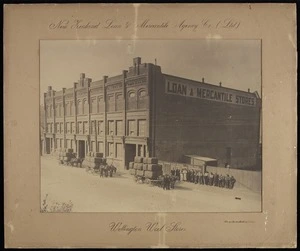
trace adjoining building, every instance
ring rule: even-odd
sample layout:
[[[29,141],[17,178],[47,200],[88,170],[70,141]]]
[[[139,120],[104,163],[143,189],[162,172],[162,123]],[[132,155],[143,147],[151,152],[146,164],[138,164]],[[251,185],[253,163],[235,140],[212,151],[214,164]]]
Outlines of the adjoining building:
[[[219,166],[228,163],[233,167],[244,168],[257,165],[259,152],[261,100],[257,92],[247,92],[224,87],[220,84],[216,85],[205,83],[204,79],[199,82],[162,73],[161,67],[150,63],[141,63],[141,57],[133,58],[133,65],[119,75],[111,77],[104,76],[102,80],[93,81],[82,73],[78,82],[74,83],[73,87],[56,91],[50,86],[44,96],[45,122],[45,130],[42,136],[44,154],[49,154],[58,148],[71,148],[77,153],[78,157],[84,158],[88,151],[101,152],[119,168],[128,168],[128,163],[133,160],[134,156],[156,157],[164,161],[182,161],[184,155],[199,155],[218,160]]]

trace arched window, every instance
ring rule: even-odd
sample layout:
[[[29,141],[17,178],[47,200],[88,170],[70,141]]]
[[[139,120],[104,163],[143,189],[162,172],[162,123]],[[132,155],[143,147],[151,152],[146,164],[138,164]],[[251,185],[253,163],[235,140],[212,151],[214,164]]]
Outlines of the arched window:
[[[128,91],[128,98],[135,98],[136,95],[134,91],[130,91],[129,93]]]
[[[50,111],[49,115],[51,115],[48,117],[52,117],[52,105],[49,106],[49,113]]]
[[[77,114],[80,115],[82,114],[82,104],[81,100],[78,100],[77,103]]]
[[[72,116],[73,115],[73,111],[74,107],[73,108],[73,103],[74,102],[70,101],[70,113],[68,113]]]
[[[123,101],[122,97],[123,97],[122,93],[117,93],[116,96],[116,111],[120,111],[124,109]]]
[[[145,109],[147,105],[147,93],[145,89],[140,89],[138,92],[138,109]]]
[[[97,113],[97,102],[96,97],[93,97],[91,100],[91,113]]]
[[[46,117],[49,117],[49,107],[50,106],[46,105]]]
[[[145,90],[143,89],[142,89],[138,91],[138,97],[141,98],[145,97],[147,94]]]
[[[65,115],[67,116],[71,115],[69,113],[69,108],[70,110],[69,106],[69,102],[66,102],[65,107]]]
[[[128,92],[128,97],[127,104],[128,110],[133,110],[137,109],[137,105],[136,94],[134,90],[132,90]]]
[[[87,114],[88,110],[88,103],[86,99],[84,99],[83,102],[83,114]]]
[[[104,105],[103,102],[103,96],[98,96],[98,107],[97,112],[100,113],[98,112],[103,112]]]
[[[58,106],[58,104],[56,104],[55,107],[55,116],[58,117],[59,117]]]

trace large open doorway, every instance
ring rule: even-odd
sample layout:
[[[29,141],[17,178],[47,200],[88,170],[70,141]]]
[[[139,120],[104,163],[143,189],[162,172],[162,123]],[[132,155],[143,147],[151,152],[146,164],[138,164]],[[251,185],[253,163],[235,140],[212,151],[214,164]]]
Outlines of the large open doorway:
[[[50,154],[51,150],[51,145],[50,138],[46,138],[45,141],[45,152],[46,154]]]
[[[133,162],[134,160],[134,158],[136,154],[136,145],[134,144],[125,144],[125,169],[129,170],[129,162]]]
[[[81,158],[85,158],[85,141],[83,140],[79,140],[78,145],[78,157]]]

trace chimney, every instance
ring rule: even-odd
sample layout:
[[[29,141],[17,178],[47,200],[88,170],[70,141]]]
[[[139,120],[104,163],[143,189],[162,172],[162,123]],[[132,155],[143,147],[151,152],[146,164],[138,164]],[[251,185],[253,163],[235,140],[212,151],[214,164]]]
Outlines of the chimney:
[[[80,79],[84,79],[85,77],[85,73],[81,73],[80,75]]]
[[[219,82],[219,86],[221,87],[222,86],[222,82]]]
[[[73,84],[74,89],[76,89],[78,84],[79,83],[75,82]]]
[[[104,84],[107,82],[108,76],[103,76]]]
[[[65,93],[66,88],[62,88],[63,93]]]
[[[202,83],[204,83],[204,78],[202,78]]]
[[[137,58],[133,58],[133,65],[140,65],[141,63],[141,57],[135,57]]]
[[[48,91],[51,91],[52,90],[52,86],[48,86]]]
[[[248,92],[250,92],[250,88],[248,88]]]
[[[123,73],[123,78],[126,78],[127,76],[128,71],[127,70],[123,70],[122,75]]]

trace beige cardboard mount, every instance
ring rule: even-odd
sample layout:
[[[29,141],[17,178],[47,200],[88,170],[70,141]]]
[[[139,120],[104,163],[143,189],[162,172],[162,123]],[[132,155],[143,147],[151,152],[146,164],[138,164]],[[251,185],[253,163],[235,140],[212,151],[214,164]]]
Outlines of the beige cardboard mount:
[[[4,183],[5,193],[4,207],[5,215],[5,247],[208,247],[296,247],[296,59],[296,6],[292,4],[167,4],[162,5],[130,4],[75,4],[69,5],[51,4],[31,5],[5,5],[4,12],[4,103],[5,125]],[[39,78],[39,40],[52,40],[153,39],[208,39],[260,39],[262,43],[262,84],[263,200],[263,209],[261,213],[98,213],[44,214],[40,213],[39,106],[40,97]],[[180,221],[185,231],[161,232],[144,231],[146,222],[156,222],[168,224]],[[143,229],[129,233],[110,231],[109,224],[112,222],[120,222]],[[110,19],[123,26],[104,28],[100,25]],[[179,29],[179,25],[184,19],[187,24],[198,24],[196,31],[191,28]],[[161,27],[137,26],[146,20]],[[74,24],[75,20],[82,20],[80,25]],[[230,19],[232,24],[225,26]],[[126,27],[127,22],[133,25]]]

